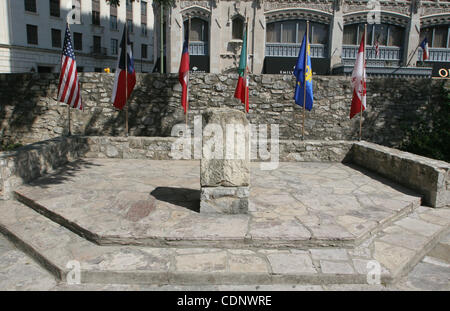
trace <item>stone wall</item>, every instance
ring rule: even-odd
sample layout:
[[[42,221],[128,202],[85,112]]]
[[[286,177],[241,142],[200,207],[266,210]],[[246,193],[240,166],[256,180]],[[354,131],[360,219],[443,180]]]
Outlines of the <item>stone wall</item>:
[[[83,163],[73,161],[83,156],[87,151],[88,146],[84,137],[60,137],[28,145],[9,152],[0,152],[0,197],[7,199],[11,198],[12,192],[16,187],[29,182],[39,177],[52,172],[66,163],[71,162],[71,169],[75,169],[79,165]]]
[[[54,74],[2,74],[0,78],[0,140],[3,145],[11,142],[27,144],[59,136],[67,132],[67,105],[55,101],[58,75]],[[433,103],[433,94],[438,94],[441,87],[450,87],[450,81],[425,79],[371,78],[368,82],[368,110],[364,113],[363,130],[363,139],[369,141],[395,147],[401,143],[406,129],[412,127]],[[181,89],[176,75],[138,74],[136,87],[130,102],[129,116],[130,136],[140,136],[169,137],[174,124],[185,122],[180,102]],[[315,102],[313,110],[306,113],[305,131],[307,140],[352,140],[357,138],[359,129],[359,118],[348,119],[352,92],[349,77],[335,76],[313,76]],[[294,77],[289,75],[251,75],[250,112],[247,116],[252,124],[280,124],[280,139],[287,140],[301,139],[302,109],[293,102]],[[82,93],[85,108],[84,112],[72,110],[72,133],[81,135],[100,136],[124,136],[125,113],[115,110],[110,101],[114,75],[102,73],[81,73],[80,77]],[[243,105],[233,97],[237,78],[237,74],[191,74],[189,125],[193,123],[194,115],[200,114],[208,107],[230,107],[243,110]]]
[[[358,165],[369,169],[398,183],[416,191],[423,195],[423,202],[434,207],[441,207],[450,206],[450,163],[435,160],[390,148],[366,142],[356,142],[352,149],[352,162]]]

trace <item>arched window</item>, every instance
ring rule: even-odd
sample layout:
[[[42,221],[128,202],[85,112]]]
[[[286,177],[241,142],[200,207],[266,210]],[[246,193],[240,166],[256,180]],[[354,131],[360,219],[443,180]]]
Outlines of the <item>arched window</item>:
[[[426,27],[421,29],[420,34],[420,41],[421,43],[426,36],[428,43],[429,47],[436,48],[450,48],[450,25],[440,25],[438,26]]]
[[[244,27],[244,21],[243,17],[239,16],[236,16],[232,21],[232,39],[235,40],[241,40],[243,39]]]

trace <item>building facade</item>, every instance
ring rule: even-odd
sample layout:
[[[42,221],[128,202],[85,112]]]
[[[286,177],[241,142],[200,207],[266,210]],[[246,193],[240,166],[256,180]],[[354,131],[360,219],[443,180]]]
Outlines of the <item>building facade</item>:
[[[117,8],[109,6],[105,0],[0,0],[0,72],[12,73],[23,72],[58,72],[60,68],[61,53],[67,16],[77,23],[70,26],[77,61],[78,71],[103,71],[106,67],[114,71],[117,63],[118,52],[123,30],[123,26],[126,20],[131,30],[130,39],[133,44],[133,52],[136,72],[151,72],[154,66],[153,51],[153,13],[151,0],[147,1],[139,0],[132,2],[128,0],[123,0]]]
[[[224,0],[198,1],[177,0],[174,7],[166,8],[164,15],[166,40],[164,44],[166,70],[173,73],[178,71],[185,29],[190,18],[190,49],[192,70],[216,73],[236,70],[239,61],[243,30],[248,21],[248,40],[249,68],[252,73],[288,73],[292,72],[306,27],[306,21],[309,21],[313,72],[317,74],[350,73],[354,63],[365,24],[367,24],[367,72],[372,74],[429,75],[433,69],[434,76],[441,67],[449,68],[450,62],[450,0],[287,0],[283,1],[261,0],[230,1]],[[428,40],[430,49],[430,59],[423,63],[421,57],[422,51],[418,46],[425,36]],[[155,19],[155,32],[159,32],[159,10],[154,3]],[[155,39],[155,56],[160,44]]]

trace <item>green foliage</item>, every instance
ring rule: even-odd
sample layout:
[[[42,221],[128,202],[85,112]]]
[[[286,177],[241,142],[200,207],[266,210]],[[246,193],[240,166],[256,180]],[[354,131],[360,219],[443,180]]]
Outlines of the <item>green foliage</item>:
[[[439,92],[437,94],[433,94],[429,103],[425,111],[420,115],[420,119],[415,127],[408,130],[406,134],[407,139],[405,141],[400,147],[402,150],[439,160],[450,162],[450,92],[445,86],[443,82]]]
[[[10,143],[4,146],[0,146],[0,151],[11,151],[18,148],[23,146],[22,144],[18,143]]]

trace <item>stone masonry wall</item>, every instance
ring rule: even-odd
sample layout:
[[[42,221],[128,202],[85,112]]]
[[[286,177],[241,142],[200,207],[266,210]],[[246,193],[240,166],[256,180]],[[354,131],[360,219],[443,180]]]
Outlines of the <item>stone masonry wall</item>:
[[[58,78],[58,74],[2,74],[0,78],[0,143],[4,145],[11,142],[26,144],[51,138],[67,133],[67,105],[55,101]],[[450,81],[425,79],[373,78],[367,82],[368,94],[367,102],[368,108],[364,114],[363,129],[363,139],[369,141],[393,147],[398,146],[404,138],[404,129],[412,127],[432,103],[432,95],[438,92],[439,88],[450,85]],[[136,86],[129,104],[129,115],[130,135],[135,136],[167,137],[171,135],[172,125],[185,122],[180,102],[181,89],[176,75],[138,74]],[[349,120],[351,94],[350,78],[341,76],[314,76],[313,80],[315,103],[312,111],[306,113],[305,133],[308,140],[352,140],[358,137],[359,125],[359,117]],[[250,112],[248,116],[251,123],[262,124],[280,124],[280,139],[287,140],[301,139],[302,108],[294,104],[293,97],[295,81],[292,75],[251,75],[250,80]],[[82,93],[85,108],[84,112],[72,109],[72,133],[81,135],[98,136],[123,136],[125,112],[116,111],[110,102],[114,75],[102,73],[81,73],[80,77]],[[191,74],[189,125],[195,116],[209,107],[230,107],[243,110],[243,105],[233,97],[237,79],[237,74]]]

